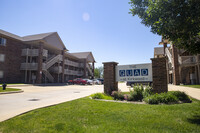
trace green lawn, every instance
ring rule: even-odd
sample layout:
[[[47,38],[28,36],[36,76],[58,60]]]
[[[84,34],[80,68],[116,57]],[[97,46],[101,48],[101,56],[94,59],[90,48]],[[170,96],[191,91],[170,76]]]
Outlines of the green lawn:
[[[62,132],[64,133],[68,132],[73,133],[86,133],[84,132],[93,133],[113,133],[117,132],[124,133],[132,133],[145,132],[162,133],[166,132],[171,133],[195,133],[199,133],[200,129],[200,101],[194,100],[193,99],[193,103],[189,103],[170,105],[141,105],[129,103],[119,103],[100,101],[90,99],[87,97],[76,100],[45,108],[35,110],[30,112],[6,121],[0,123],[0,132],[7,133],[48,133]]]
[[[6,90],[2,90],[4,89],[1,87],[0,88],[0,92],[4,92],[15,91],[20,91],[22,89],[16,89],[10,88],[6,88]]]
[[[198,88],[200,89],[200,85],[182,85],[183,87],[187,87]]]

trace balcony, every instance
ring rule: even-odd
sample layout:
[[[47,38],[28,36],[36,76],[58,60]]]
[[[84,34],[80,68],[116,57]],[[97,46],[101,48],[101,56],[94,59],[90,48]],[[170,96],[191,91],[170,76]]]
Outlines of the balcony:
[[[83,74],[83,72],[81,71],[77,71],[65,69],[65,71],[64,69],[65,74],[70,75],[82,76]]]
[[[39,49],[22,49],[22,52],[21,56],[39,56]],[[45,50],[44,48],[43,52],[43,56],[46,57],[48,56],[48,50]]]
[[[77,67],[83,67],[83,63],[80,63],[72,61],[66,59],[65,62],[66,65]]]
[[[30,70],[37,71],[38,69],[38,63],[21,63],[20,70]],[[43,63],[42,66],[42,70],[45,70],[45,63]]]
[[[60,73],[58,74],[62,73],[62,66],[56,66],[52,68],[51,71],[55,73]]]
[[[178,59],[180,65],[194,65],[198,62],[199,62],[198,58],[197,57],[199,56],[179,56]]]

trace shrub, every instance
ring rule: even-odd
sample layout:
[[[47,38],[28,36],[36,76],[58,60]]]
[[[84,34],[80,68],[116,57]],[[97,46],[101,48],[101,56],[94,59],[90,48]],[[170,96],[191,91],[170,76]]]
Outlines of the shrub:
[[[124,100],[124,96],[122,92],[120,91],[113,91],[111,95],[112,97],[113,95],[114,100]]]
[[[103,93],[96,93],[91,95],[92,99],[102,99],[113,100],[113,98],[112,97],[107,95]]]
[[[178,100],[185,103],[189,103],[192,102],[188,95],[183,92],[177,91],[173,91],[171,92],[167,92],[170,93],[178,98]]]
[[[133,87],[133,91],[130,90],[130,96],[129,100],[132,101],[142,101],[143,97],[143,93],[144,89],[142,85],[140,86],[138,85]]]
[[[143,96],[144,98],[149,96],[153,94],[152,91],[152,87],[148,85],[149,86],[146,86],[145,90],[143,92]]]
[[[163,93],[159,94],[156,94],[149,96],[144,99],[145,102],[151,104],[159,104],[163,103],[167,104],[172,103],[177,103],[179,101],[177,97],[169,93]]]

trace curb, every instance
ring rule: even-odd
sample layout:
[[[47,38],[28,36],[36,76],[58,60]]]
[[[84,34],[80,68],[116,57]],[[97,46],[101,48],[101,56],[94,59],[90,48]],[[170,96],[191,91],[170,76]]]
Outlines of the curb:
[[[0,92],[0,95],[7,94],[20,93],[25,92],[22,90],[20,91],[14,91],[4,92]]]

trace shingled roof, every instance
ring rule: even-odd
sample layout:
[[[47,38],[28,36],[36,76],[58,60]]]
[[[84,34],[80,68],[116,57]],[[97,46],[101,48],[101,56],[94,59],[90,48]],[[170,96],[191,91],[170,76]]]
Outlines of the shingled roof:
[[[92,54],[92,52],[78,52],[76,53],[70,53],[73,55],[78,58],[83,59],[89,59],[87,60],[93,62],[94,61],[95,63],[95,60]]]
[[[164,55],[164,48],[162,47],[155,47],[154,50],[154,55]]]

